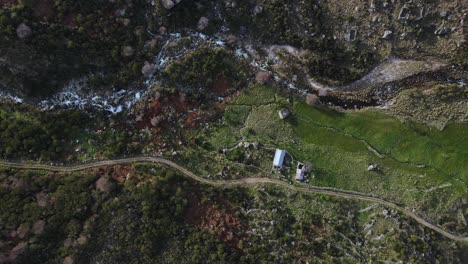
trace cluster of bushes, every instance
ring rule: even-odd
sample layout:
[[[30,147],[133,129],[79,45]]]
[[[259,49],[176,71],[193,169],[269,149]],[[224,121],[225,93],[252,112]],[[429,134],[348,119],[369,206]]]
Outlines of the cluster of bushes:
[[[153,263],[157,262],[206,263],[292,263],[302,260],[313,262],[338,262],[377,258],[408,261],[425,261],[436,258],[456,263],[456,252],[461,250],[446,243],[423,243],[421,237],[429,235],[438,238],[422,229],[417,231],[405,221],[393,232],[385,233],[386,238],[380,242],[366,237],[362,231],[363,225],[358,224],[358,214],[353,214],[360,208],[353,202],[341,202],[326,196],[313,196],[293,195],[285,199],[283,190],[273,186],[265,186],[254,189],[240,188],[230,189],[212,188],[194,183],[168,169],[146,165],[134,165],[132,175],[124,184],[115,184],[111,178],[112,174],[107,172],[97,174],[90,172],[74,173],[65,177],[37,172],[0,169],[0,242],[12,241],[12,245],[4,243],[6,251],[11,250],[20,240],[10,238],[11,232],[21,226],[31,226],[40,219],[46,222],[43,234],[28,233],[24,239],[28,242],[26,249],[18,258],[18,263],[62,262],[66,256],[72,256],[76,263],[102,262],[119,263]],[[185,215],[193,197],[199,197],[201,206],[215,206],[219,211],[231,214],[240,219],[242,228],[236,233],[237,243],[234,247],[215,235],[215,230],[205,230],[187,223],[188,217],[205,217],[202,215]],[[107,178],[116,187],[105,191],[96,190],[97,178]],[[354,243],[362,243],[363,251],[358,254],[348,254],[344,247],[355,247]],[[373,257],[365,253],[380,246],[383,242],[388,246]],[[39,206],[37,197],[39,193],[48,198],[44,206]]]
[[[76,137],[78,132],[89,120],[88,116],[77,111],[68,111],[56,113],[43,112],[28,108],[14,109],[8,106],[3,106],[0,110],[0,157],[8,159],[42,159],[49,160],[62,158],[67,152],[71,151],[71,140]]]
[[[468,99],[468,88],[465,86],[454,84],[450,84],[452,85],[436,85],[433,89],[435,96],[439,97],[441,100],[446,101],[459,100]]]
[[[18,41],[16,35],[16,28],[20,23],[24,23],[31,28],[33,33],[31,37],[22,42],[26,47],[18,46],[36,54],[40,57],[45,57],[50,62],[46,68],[50,68],[47,74],[49,78],[61,81],[89,72],[100,72],[104,74],[106,84],[126,85],[141,78],[141,69],[144,61],[150,59],[154,50],[144,49],[147,22],[144,18],[146,0],[133,1],[133,5],[128,5],[127,1],[106,1],[94,0],[85,2],[64,0],[58,0],[53,3],[34,1],[27,1],[9,9],[0,10],[0,41],[9,42],[9,46],[15,46]],[[131,46],[135,52],[132,56],[123,56],[121,50],[126,46]],[[37,10],[45,9],[51,9],[44,24],[44,17],[38,17]],[[119,18],[116,13],[119,8],[126,11]],[[93,84],[102,85],[99,80]],[[54,54],[49,54],[52,49]],[[46,90],[46,87],[38,88]]]
[[[339,84],[343,84],[351,82],[359,78],[368,72],[372,66],[376,63],[376,57],[372,52],[366,51],[368,48],[363,46],[366,45],[357,41],[356,41],[350,49],[346,50],[341,47],[331,39],[326,39],[322,42],[318,43],[314,51],[310,51],[305,58],[306,62],[306,66],[309,74],[317,80],[322,82],[329,83],[334,85]]]
[[[214,49],[209,47],[203,46],[186,55],[183,59],[173,62],[166,67],[163,74],[168,81],[168,84],[183,90],[188,90],[194,94],[199,93],[198,89],[205,91],[211,89],[214,83],[218,78],[223,77],[235,86],[241,82],[245,81],[247,77],[246,65],[241,62],[230,52],[223,48],[218,48]]]
[[[464,100],[464,99],[468,98],[468,89],[464,86],[455,84],[443,85],[440,84],[433,87],[428,93],[424,93],[422,90],[418,89],[411,90],[408,94],[409,98],[417,100],[421,102],[431,103],[435,103],[439,100],[445,102]]]

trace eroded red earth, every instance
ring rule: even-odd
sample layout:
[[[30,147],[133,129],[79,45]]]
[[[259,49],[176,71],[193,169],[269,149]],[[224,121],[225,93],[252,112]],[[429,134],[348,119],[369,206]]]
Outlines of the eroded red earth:
[[[247,230],[239,217],[236,214],[235,209],[227,203],[222,203],[223,207],[216,207],[210,202],[202,204],[202,198],[194,194],[190,199],[190,203],[184,214],[184,219],[186,223],[196,226],[204,230],[214,233],[214,235],[234,249],[241,250],[238,246],[240,240],[244,239],[243,230]]]

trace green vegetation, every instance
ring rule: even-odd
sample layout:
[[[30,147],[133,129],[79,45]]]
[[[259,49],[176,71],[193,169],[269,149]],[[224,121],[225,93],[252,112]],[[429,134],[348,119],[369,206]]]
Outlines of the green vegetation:
[[[187,89],[187,87],[194,87],[189,92],[199,96],[207,96],[203,91],[213,89],[213,84],[221,78],[225,78],[229,86],[236,87],[247,78],[246,66],[231,53],[223,48],[214,49],[209,47],[201,47],[186,55],[182,60],[173,62],[165,68],[164,75],[168,81],[168,85],[172,85],[180,89]],[[201,88],[201,92],[197,90]]]
[[[301,103],[296,105],[296,111],[298,116],[318,125],[326,127],[336,128],[340,132],[349,134],[358,139],[363,139],[383,154],[391,157],[401,162],[406,162],[418,165],[423,164],[434,168],[449,178],[454,177],[466,182],[467,172],[464,167],[465,162],[468,155],[468,143],[463,139],[467,137],[466,125],[462,124],[454,124],[449,126],[443,131],[436,130],[426,126],[412,122],[407,122],[403,123],[396,119],[374,112],[369,111],[353,113],[339,113],[329,110],[317,108],[313,108]]]
[[[466,122],[468,118],[466,114],[468,110],[468,88],[457,85],[436,85],[436,86],[423,90],[415,88],[404,91],[398,94],[393,107],[389,110],[393,115],[407,119],[409,119],[428,124],[442,130],[450,123],[459,122]]]
[[[338,200],[324,196],[291,194],[280,188],[269,186],[258,186],[254,188],[241,188],[219,189],[198,184],[182,177],[163,167],[137,164],[124,170],[130,175],[123,184],[115,182],[121,173],[122,167],[104,168],[66,175],[48,174],[43,172],[0,169],[0,242],[10,238],[12,243],[1,245],[0,257],[11,257],[12,251],[21,253],[16,258],[16,263],[56,263],[67,259],[79,263],[108,261],[114,263],[152,263],[156,262],[199,263],[286,263],[305,261],[320,263],[339,262],[358,262],[383,259],[395,261],[424,262],[435,258],[442,262],[461,263],[463,247],[446,242],[433,233],[427,233],[422,229],[414,230],[404,218],[397,224],[379,213],[380,209],[367,208],[365,222],[358,211],[368,205],[344,200]],[[431,236],[430,242],[423,242],[422,237]],[[360,240],[361,246],[355,245]],[[368,226],[369,221],[375,224]]]
[[[72,139],[79,135],[79,130],[83,130],[85,124],[89,122],[89,117],[81,112],[75,111],[68,111],[51,114],[26,107],[18,109],[16,106],[4,104],[0,110],[0,157],[8,159],[42,159],[46,160],[55,159],[61,160],[63,156],[71,151]]]
[[[309,179],[310,184],[369,193],[403,205],[420,207],[422,213],[439,224],[452,223],[446,227],[460,233],[467,233],[463,223],[455,220],[451,212],[464,209],[459,208],[459,203],[466,193],[468,180],[466,163],[468,146],[465,141],[467,128],[465,124],[452,124],[442,131],[414,122],[404,122],[380,112],[367,111],[341,112],[323,108],[309,106],[302,102],[289,101],[277,93],[274,87],[256,85],[247,89],[238,96],[236,101],[227,107],[221,124],[204,133],[211,147],[196,158],[197,162],[192,163],[194,170],[200,168],[199,164],[212,163],[215,159],[220,166],[212,166],[211,170],[199,170],[203,174],[217,173],[223,166],[228,169],[227,175],[234,178],[259,176],[249,168],[236,168],[235,163],[238,156],[255,157],[253,164],[264,172],[263,177],[278,177],[269,173],[273,152],[269,149],[280,148],[286,149],[296,160],[312,162],[316,169],[313,178]],[[221,149],[235,147],[239,142],[258,142],[262,147],[258,150],[242,149],[221,154]],[[284,121],[278,117],[278,111],[283,108],[289,108],[292,112],[292,116]],[[367,170],[370,164],[378,164],[381,170],[375,172]],[[230,121],[233,115],[239,116],[235,122]]]
[[[134,1],[132,5],[128,5],[121,1],[114,2],[94,0],[84,3],[67,0],[55,1],[24,1],[24,4],[0,10],[0,46],[5,52],[2,56],[2,75],[11,88],[15,88],[32,95],[40,95],[50,93],[61,87],[66,81],[76,77],[81,77],[90,73],[96,74],[89,83],[96,87],[109,86],[111,83],[118,86],[124,86],[139,79],[141,75],[141,68],[146,60],[150,60],[153,55],[154,50],[145,46],[145,38],[144,1]],[[18,40],[16,30],[20,23],[25,23],[32,31],[31,36],[24,40]],[[128,47],[133,51],[125,55],[123,50]],[[20,74],[9,69],[21,68]],[[120,12],[125,12],[121,15],[115,15]],[[49,54],[53,50],[53,55]]]

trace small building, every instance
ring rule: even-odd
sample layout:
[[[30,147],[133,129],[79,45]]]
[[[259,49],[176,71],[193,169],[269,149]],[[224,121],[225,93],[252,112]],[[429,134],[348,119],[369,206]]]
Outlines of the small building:
[[[305,165],[302,163],[298,163],[296,171],[296,175],[295,177],[296,181],[303,181],[304,179],[305,174],[306,170]]]
[[[283,167],[284,159],[286,154],[286,150],[276,149],[275,156],[273,162],[273,169],[275,170],[279,170]]]

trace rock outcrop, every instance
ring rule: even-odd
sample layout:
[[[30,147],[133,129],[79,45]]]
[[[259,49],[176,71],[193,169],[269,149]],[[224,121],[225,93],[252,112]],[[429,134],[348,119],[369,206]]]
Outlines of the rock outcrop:
[[[180,3],[181,0],[161,0],[161,4],[162,4],[164,8],[168,9],[168,10],[173,8],[176,4]]]

